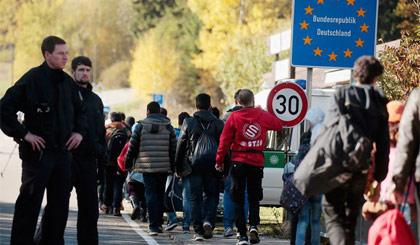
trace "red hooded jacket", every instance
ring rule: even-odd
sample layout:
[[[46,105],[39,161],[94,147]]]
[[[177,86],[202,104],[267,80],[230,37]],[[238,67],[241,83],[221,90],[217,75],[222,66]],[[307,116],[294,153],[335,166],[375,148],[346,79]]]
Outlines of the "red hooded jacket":
[[[273,130],[278,131],[282,129],[283,125],[281,121],[275,116],[265,111],[258,107],[259,108],[244,108],[234,112],[228,117],[221,136],[216,159],[216,164],[223,165],[225,157],[229,148],[232,150],[231,161],[241,162],[257,166],[264,166],[264,157],[262,153],[266,144],[266,134],[267,130]]]

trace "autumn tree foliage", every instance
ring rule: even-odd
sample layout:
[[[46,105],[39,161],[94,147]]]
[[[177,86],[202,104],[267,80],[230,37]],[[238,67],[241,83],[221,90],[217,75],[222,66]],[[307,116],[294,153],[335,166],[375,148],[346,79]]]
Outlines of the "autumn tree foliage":
[[[197,68],[203,70],[203,73],[208,74],[219,83],[226,97],[221,99],[229,103],[233,103],[233,94],[237,89],[246,87],[258,90],[262,81],[262,74],[266,73],[270,71],[272,58],[266,56],[266,39],[269,35],[277,32],[290,26],[291,5],[291,1],[281,0],[216,0],[212,1],[200,0],[190,0],[187,4],[203,23],[198,40],[198,46],[201,52],[193,56],[193,62]]]
[[[386,47],[385,50],[381,52],[379,57],[384,67],[384,73],[378,81],[379,86],[383,89],[390,100],[397,100],[406,101],[411,90],[419,86],[420,76],[420,41],[414,37],[416,36],[410,36],[407,32],[403,32],[400,47]]]

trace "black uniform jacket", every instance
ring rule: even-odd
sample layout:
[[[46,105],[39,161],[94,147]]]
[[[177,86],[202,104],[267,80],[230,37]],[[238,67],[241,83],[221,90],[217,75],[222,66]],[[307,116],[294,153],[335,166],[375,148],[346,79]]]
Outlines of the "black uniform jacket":
[[[106,133],[104,116],[103,111],[103,104],[101,98],[96,94],[92,90],[92,85],[88,84],[86,89],[80,86],[76,86],[82,95],[84,105],[87,111],[88,118],[87,123],[88,125],[86,133],[86,137],[84,137],[79,147],[74,150],[75,153],[85,154],[89,154],[94,156],[98,159],[104,160],[106,153]]]
[[[7,90],[4,96],[0,101],[0,129],[7,135],[21,142],[28,131],[43,138],[46,142],[46,149],[57,150],[66,150],[65,144],[73,132],[78,132],[84,137],[86,136],[87,122],[87,116],[86,111],[82,103],[82,97],[75,86],[77,86],[69,75],[61,70],[52,70],[45,62],[38,67],[33,68],[21,77],[16,84]],[[16,114],[19,111],[23,112],[25,116],[23,125],[18,122]]]

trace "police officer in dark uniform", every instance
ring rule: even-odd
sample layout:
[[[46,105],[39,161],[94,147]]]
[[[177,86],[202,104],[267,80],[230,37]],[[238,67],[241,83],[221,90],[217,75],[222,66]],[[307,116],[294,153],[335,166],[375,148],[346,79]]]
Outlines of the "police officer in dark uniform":
[[[62,70],[66,65],[68,58],[68,51],[65,41],[55,36],[47,36],[42,43],[41,50],[45,60],[43,64],[30,70],[18,80],[16,84],[7,90],[4,96],[0,101],[0,111],[1,115],[0,124],[1,130],[7,135],[14,138],[19,144],[19,155],[22,160],[22,184],[20,188],[20,193],[16,202],[11,235],[11,244],[64,244],[64,232],[67,220],[70,194],[72,186],[71,177],[71,155],[70,150],[77,148],[85,134],[87,123],[87,114],[72,78]],[[35,239],[34,235],[44,193],[47,188],[47,204],[44,210],[42,220]],[[26,115],[23,124],[19,124],[16,115],[19,110]]]
[[[82,141],[78,148],[72,151],[73,155],[72,170],[73,180],[73,184],[76,189],[78,201],[77,240],[78,238],[78,244],[86,244],[91,245],[98,244],[98,237],[97,222],[99,213],[98,209],[97,186],[97,179],[102,181],[104,169],[106,153],[106,141],[105,137],[106,133],[103,110],[103,104],[101,98],[92,91],[92,85],[89,83],[92,64],[89,58],[84,56],[80,56],[73,59],[71,65],[71,71],[78,88],[82,95],[84,104],[88,114],[88,128],[86,136]]]

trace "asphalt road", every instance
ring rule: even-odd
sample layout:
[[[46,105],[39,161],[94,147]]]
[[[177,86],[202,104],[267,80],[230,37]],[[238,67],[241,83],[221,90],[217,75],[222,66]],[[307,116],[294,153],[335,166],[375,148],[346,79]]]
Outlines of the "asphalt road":
[[[236,238],[225,239],[220,232],[215,234],[214,238],[201,242],[196,242],[191,240],[193,234],[183,234],[180,226],[176,227],[173,231],[163,233],[156,237],[151,237],[147,236],[147,232],[148,224],[130,220],[129,215],[131,211],[131,205],[124,201],[125,210],[122,212],[124,217],[116,217],[111,215],[101,214],[98,221],[99,240],[101,244],[146,244],[150,245],[179,244],[236,244]],[[12,139],[0,133],[0,171],[3,175],[0,178],[0,245],[10,244],[10,235],[14,209],[14,204],[19,192],[21,172],[21,162],[19,158],[17,148],[14,150],[15,144]],[[77,201],[75,192],[73,191],[71,196],[69,216],[65,233],[65,244],[77,244],[77,234],[76,230],[77,212]],[[266,237],[261,237],[262,240],[260,244],[289,244],[289,241],[282,241],[274,238]],[[6,167],[9,157],[12,158]],[[43,205],[45,207],[45,198]]]

